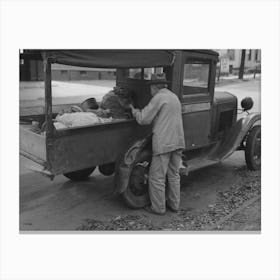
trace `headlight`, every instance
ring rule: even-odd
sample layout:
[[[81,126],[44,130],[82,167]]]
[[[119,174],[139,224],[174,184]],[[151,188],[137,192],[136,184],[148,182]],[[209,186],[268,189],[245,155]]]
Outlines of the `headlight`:
[[[242,99],[241,104],[241,106],[245,112],[246,111],[249,110],[253,107],[254,103],[251,97],[244,97],[246,98]]]

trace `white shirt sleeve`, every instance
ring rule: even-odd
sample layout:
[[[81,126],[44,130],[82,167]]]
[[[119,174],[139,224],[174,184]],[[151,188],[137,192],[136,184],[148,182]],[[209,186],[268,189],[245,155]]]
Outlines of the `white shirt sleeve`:
[[[141,110],[137,109],[134,114],[135,117],[137,122],[141,125],[146,125],[151,124],[160,109],[161,106],[160,105],[159,98],[156,96],[154,96],[151,100],[148,105],[147,105]]]

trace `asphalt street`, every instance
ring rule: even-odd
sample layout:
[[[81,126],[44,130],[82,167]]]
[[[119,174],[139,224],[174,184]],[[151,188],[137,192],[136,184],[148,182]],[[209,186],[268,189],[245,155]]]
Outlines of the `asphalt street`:
[[[95,170],[88,181],[80,182],[73,182],[61,175],[57,176],[53,182],[39,174],[29,172],[23,165],[29,162],[21,156],[20,164],[20,230],[75,230],[88,219],[96,219],[102,221],[107,221],[119,216],[132,215],[148,216],[155,225],[159,225],[168,221],[174,214],[169,212],[164,216],[155,216],[146,212],[145,210],[132,210],[126,207],[120,196],[114,194],[114,187],[113,176],[105,177]],[[192,173],[187,177],[182,178],[181,191],[181,208],[191,211],[193,213],[199,212],[216,203],[218,192],[229,190],[231,186],[236,185],[241,179],[237,171],[241,168],[245,166],[244,156],[244,152],[237,152],[223,163],[204,168]]]
[[[19,227],[21,231],[38,230],[74,230],[81,226],[88,219],[97,219],[101,221],[106,221],[120,217],[124,215],[139,215],[148,218],[153,224],[158,225],[165,223],[177,214],[169,212],[164,216],[157,217],[142,210],[132,210],[126,207],[120,197],[113,193],[114,189],[113,176],[106,177],[102,175],[96,169],[92,174],[88,181],[80,182],[72,182],[60,174],[53,181],[29,170],[26,166],[34,164],[20,155],[20,214]],[[223,162],[194,172],[187,177],[182,178],[181,191],[181,208],[189,211],[194,214],[216,203],[219,192],[228,190],[242,179],[237,171],[245,167],[244,152],[239,151],[234,153],[230,158]],[[241,82],[237,81],[218,85],[217,90],[227,91],[237,95],[239,101],[246,96],[251,96],[255,102],[254,111],[260,111],[260,79]],[[33,96],[27,94],[28,91],[25,84],[25,90],[21,92],[21,107],[26,102],[31,102],[35,100]],[[251,212],[247,211],[246,215],[253,215],[258,222],[260,223],[260,208],[256,201]],[[227,224],[224,228],[229,229],[247,230],[245,220],[242,227],[239,223],[238,228],[231,224]],[[97,91],[100,86],[106,93],[108,88],[105,84],[92,87]],[[72,99],[83,98],[85,95],[78,96],[73,93],[68,100]],[[90,85],[85,85],[83,89],[87,88],[84,93],[88,91],[93,92]],[[255,231],[260,229],[260,224],[254,226]],[[63,87],[73,86],[73,82],[69,85],[64,83]],[[61,98],[59,94],[55,97]],[[39,102],[42,98],[40,95]],[[28,95],[30,99],[25,97]],[[79,84],[74,84],[75,87]]]

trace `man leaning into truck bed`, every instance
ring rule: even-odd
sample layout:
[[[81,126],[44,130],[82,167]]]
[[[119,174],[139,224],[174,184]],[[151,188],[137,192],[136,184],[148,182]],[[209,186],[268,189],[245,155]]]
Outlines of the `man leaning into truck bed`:
[[[167,206],[171,211],[178,212],[180,201],[180,179],[179,170],[181,163],[181,155],[182,151],[185,147],[184,134],[181,109],[181,104],[176,94],[167,89],[167,83],[164,72],[163,74],[153,74],[149,82],[151,91],[152,98],[147,106],[140,110],[135,108],[131,105],[132,114],[140,125],[147,125],[152,123],[153,130],[152,143],[153,154],[149,172],[149,192],[151,205],[145,208],[148,211],[157,214],[164,214]],[[166,174],[168,179],[168,184],[166,187]]]

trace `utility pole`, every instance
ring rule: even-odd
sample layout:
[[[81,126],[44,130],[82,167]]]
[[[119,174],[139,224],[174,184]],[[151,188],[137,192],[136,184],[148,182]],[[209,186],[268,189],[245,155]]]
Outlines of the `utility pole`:
[[[239,71],[239,79],[243,80],[241,79],[243,79],[244,71],[245,60],[246,50],[244,49],[242,49],[241,60]]]

